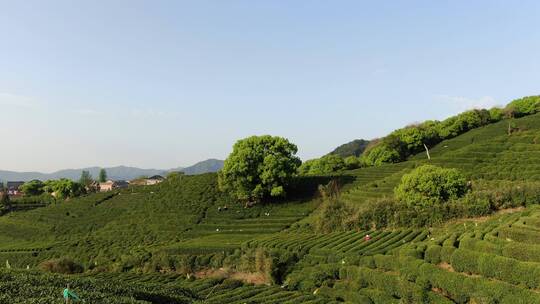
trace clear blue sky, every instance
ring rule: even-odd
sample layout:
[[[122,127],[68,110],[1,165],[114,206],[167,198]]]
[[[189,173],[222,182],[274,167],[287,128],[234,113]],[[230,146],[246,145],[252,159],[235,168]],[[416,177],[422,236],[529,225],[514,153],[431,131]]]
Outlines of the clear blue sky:
[[[226,158],[236,139],[255,134],[284,135],[299,146],[299,156],[305,159],[321,156],[338,145],[354,139],[379,137],[406,124],[427,119],[441,119],[469,108],[504,104],[514,98],[540,93],[540,1],[526,1],[277,1],[0,1],[0,123],[3,141],[0,145],[0,169],[49,171],[90,166],[130,165],[149,168],[165,168],[186,165],[208,158]]]

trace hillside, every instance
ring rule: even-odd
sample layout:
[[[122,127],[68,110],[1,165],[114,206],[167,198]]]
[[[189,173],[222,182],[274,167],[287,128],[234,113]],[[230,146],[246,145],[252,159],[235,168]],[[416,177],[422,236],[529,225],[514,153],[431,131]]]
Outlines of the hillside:
[[[332,154],[340,156],[344,158],[350,156],[355,156],[357,157],[361,155],[367,147],[370,142],[370,141],[362,139],[357,139],[339,146],[336,148],[331,152],[328,154]]]
[[[50,275],[39,272],[0,274],[5,277],[0,288],[33,281],[35,292],[50,295],[68,280],[91,289],[84,295],[97,303],[107,295],[119,293],[124,295],[117,303],[132,303],[137,300],[147,303],[443,303],[517,303],[539,303],[540,243],[540,218],[539,195],[540,167],[535,161],[540,150],[540,113],[516,119],[505,120],[474,129],[430,148],[430,161],[424,151],[404,162],[346,171],[338,175],[342,185],[342,198],[351,206],[368,206],[373,199],[390,197],[403,175],[419,165],[429,163],[461,170],[472,183],[473,191],[492,191],[503,204],[502,210],[490,216],[457,220],[430,227],[354,227],[329,233],[319,233],[313,228],[320,201],[317,196],[317,185],[327,183],[332,177],[302,177],[290,188],[290,198],[248,208],[217,190],[216,174],[190,176],[174,175],[159,185],[133,188],[119,192],[93,195],[30,211],[16,212],[0,217],[0,260],[6,260],[14,268],[36,268],[44,260],[68,256],[87,270],[85,274],[72,276]],[[24,289],[18,289],[9,295],[22,303],[28,295]],[[210,278],[207,271],[226,268],[230,273]],[[236,278],[249,282],[254,278],[269,285],[249,285],[231,279]],[[120,280],[131,284],[114,283],[114,289],[109,289],[103,282],[116,282]],[[513,132],[507,133],[510,121],[514,126]],[[371,236],[370,241],[363,240],[366,234]],[[501,190],[510,189],[510,194]]]
[[[452,139],[443,142],[430,149],[431,160],[428,160],[425,152],[418,154],[405,162],[377,167],[363,168],[347,173],[355,177],[356,182],[351,185],[343,196],[351,203],[359,204],[368,199],[392,195],[394,187],[398,184],[402,175],[420,164],[430,163],[445,167],[458,168],[472,180],[490,180],[494,181],[505,180],[540,180],[540,166],[534,161],[540,151],[540,114],[536,114],[513,120],[519,131],[508,135],[508,120],[504,120],[497,123],[478,128]]]

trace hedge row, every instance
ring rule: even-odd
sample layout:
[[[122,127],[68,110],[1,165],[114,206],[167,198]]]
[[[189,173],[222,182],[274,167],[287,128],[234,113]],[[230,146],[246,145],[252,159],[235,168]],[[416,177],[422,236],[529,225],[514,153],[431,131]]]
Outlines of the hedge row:
[[[504,282],[491,280],[479,277],[471,277],[458,273],[450,272],[440,268],[435,265],[416,259],[404,256],[377,255],[373,257],[377,268],[395,272],[398,271],[408,280],[417,284],[425,289],[439,289],[454,301],[460,303],[540,303],[540,294]],[[358,279],[358,267],[344,267],[340,273],[342,279]]]
[[[489,278],[493,278],[514,284],[522,284],[532,289],[536,289],[540,287],[540,264],[529,262],[522,262],[514,259],[486,253],[481,253],[464,249],[456,249],[452,255],[451,264],[456,271],[476,274],[480,274]]]
[[[460,248],[487,253],[505,256],[506,257],[529,262],[536,262],[540,263],[540,245],[526,243],[516,242],[496,243],[484,240],[480,240],[475,238],[465,238],[460,241]]]
[[[540,244],[540,232],[536,231],[525,228],[519,227],[503,227],[498,230],[498,238],[508,239],[514,241],[523,242],[527,243]]]
[[[400,303],[437,303],[444,304],[453,302],[442,296],[437,294],[424,287],[394,274],[363,267],[352,267],[342,268],[340,272],[340,278],[343,279],[353,280],[360,284],[360,288],[373,288],[382,291],[383,293],[400,299]]]

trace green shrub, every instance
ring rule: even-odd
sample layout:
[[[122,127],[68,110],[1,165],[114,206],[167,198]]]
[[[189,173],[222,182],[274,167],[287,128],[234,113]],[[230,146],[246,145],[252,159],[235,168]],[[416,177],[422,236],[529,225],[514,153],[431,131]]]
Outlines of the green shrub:
[[[537,289],[540,285],[540,264],[525,262],[521,262],[517,260],[505,257],[462,249],[457,249],[453,254],[451,260],[451,264],[456,271],[477,274],[515,284],[523,284],[529,288]]]
[[[428,246],[425,252],[424,257],[425,261],[430,263],[437,264],[441,262],[441,251],[442,247],[438,245],[431,245],[429,246]]]
[[[442,246],[440,253],[440,258],[442,262],[450,263],[453,254],[456,249],[455,247],[449,246]]]
[[[349,157],[345,159],[338,155],[333,154],[329,154],[318,159],[309,160],[302,164],[298,169],[300,174],[305,175],[325,175],[341,171],[348,168],[353,170],[359,166],[359,162],[357,158],[353,156]]]
[[[237,141],[234,146],[232,152],[225,161],[223,168],[219,173],[219,186],[221,190],[228,192],[232,194],[239,199],[245,201],[258,201],[268,196],[275,197],[285,196],[285,188],[296,173],[301,163],[300,159],[296,155],[298,147],[284,138],[267,135],[264,136],[253,136]]]
[[[403,176],[399,185],[395,190],[395,194],[397,199],[405,203],[410,207],[423,207],[436,205],[446,202],[451,199],[456,199],[462,196],[467,190],[467,182],[464,176],[456,169],[447,169],[431,165],[424,165],[417,168],[408,174]]]
[[[540,245],[529,244],[529,243],[511,242],[507,244],[502,248],[502,255],[512,258],[520,260],[540,263]]]

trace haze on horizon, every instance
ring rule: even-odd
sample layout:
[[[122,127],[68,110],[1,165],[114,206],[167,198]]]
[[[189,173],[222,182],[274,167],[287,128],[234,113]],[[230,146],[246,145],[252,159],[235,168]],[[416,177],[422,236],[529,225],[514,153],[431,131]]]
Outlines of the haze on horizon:
[[[503,105],[515,98],[537,94],[540,81],[540,31],[530,31],[538,27],[536,15],[540,7],[537,1],[508,2],[482,1],[396,1],[385,3],[362,1],[75,1],[0,1],[0,121],[2,128],[0,170],[52,172],[57,169],[122,165],[149,168],[170,168],[189,165],[208,158],[225,159],[236,140],[250,135],[269,134],[287,137],[299,147],[299,155],[304,159],[319,157],[341,144],[357,138],[373,139],[412,122],[428,119],[441,119],[470,108]]]

